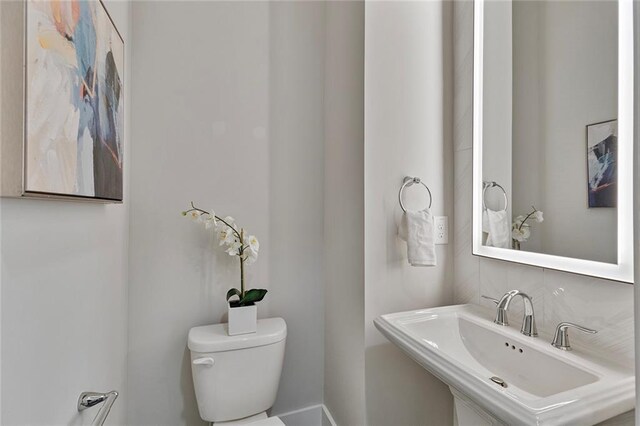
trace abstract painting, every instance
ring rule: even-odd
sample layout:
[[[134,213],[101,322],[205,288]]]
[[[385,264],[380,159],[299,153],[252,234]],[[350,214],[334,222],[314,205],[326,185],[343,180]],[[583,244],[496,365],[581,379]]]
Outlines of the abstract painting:
[[[588,182],[588,207],[616,207],[617,203],[617,119],[593,124],[587,126],[587,160]]]
[[[118,201],[123,200],[123,129],[124,103],[123,99],[124,43],[102,2],[82,0],[28,0],[27,4],[26,35],[26,88],[25,165],[24,169],[25,191],[29,193]]]

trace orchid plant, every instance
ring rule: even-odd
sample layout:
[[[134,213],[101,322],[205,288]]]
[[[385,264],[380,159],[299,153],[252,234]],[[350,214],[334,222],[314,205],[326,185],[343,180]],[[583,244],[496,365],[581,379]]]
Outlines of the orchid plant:
[[[519,251],[522,242],[526,242],[531,236],[530,224],[526,221],[532,220],[538,223],[544,222],[543,212],[538,210],[532,205],[532,211],[526,215],[518,215],[512,225],[512,233],[513,247]]]
[[[232,288],[227,292],[226,298],[231,307],[235,307],[250,306],[260,301],[265,297],[267,290],[263,289],[255,289],[245,290],[244,271],[245,264],[249,265],[253,263],[257,260],[259,249],[259,242],[255,236],[246,234],[244,228],[239,229],[232,216],[223,217],[217,216],[213,210],[207,211],[197,207],[191,201],[191,208],[182,212],[182,216],[187,217],[204,226],[206,230],[213,229],[217,235],[220,246],[224,246],[225,252],[232,256],[238,256],[240,265],[240,289]],[[229,300],[235,296],[236,300]]]

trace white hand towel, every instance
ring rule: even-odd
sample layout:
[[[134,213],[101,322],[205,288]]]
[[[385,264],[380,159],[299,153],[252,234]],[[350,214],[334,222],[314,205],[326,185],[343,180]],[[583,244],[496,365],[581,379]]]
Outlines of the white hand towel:
[[[487,234],[487,239],[486,237],[485,245],[490,246],[491,244],[491,239],[489,225],[489,220],[487,212],[487,209],[484,209],[482,215],[482,232],[486,234]]]
[[[398,230],[399,237],[407,242],[407,248],[408,262],[413,266],[436,266],[436,259],[434,235],[434,219],[428,208],[421,211],[408,211],[404,213]]]
[[[511,225],[506,210],[498,211],[497,212],[489,209],[486,209],[483,213],[483,231],[489,234],[485,243],[488,246],[503,248],[511,248]]]

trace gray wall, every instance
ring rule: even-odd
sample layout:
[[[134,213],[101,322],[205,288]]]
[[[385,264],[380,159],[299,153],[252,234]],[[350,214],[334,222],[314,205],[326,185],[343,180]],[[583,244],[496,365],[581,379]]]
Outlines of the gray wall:
[[[453,270],[451,245],[437,246],[438,267],[410,267],[406,257],[406,244],[397,237],[397,226],[401,211],[398,201],[398,191],[404,175],[420,176],[430,188],[433,195],[432,212],[436,215],[452,215],[453,178],[450,109],[451,44],[450,2],[367,2],[365,9],[365,310],[366,385],[367,426],[433,424],[452,424],[452,398],[447,386],[426,371],[387,340],[375,329],[372,320],[381,314],[450,304],[452,297],[451,279]],[[423,208],[428,198],[418,186],[407,190],[406,203],[409,208]]]
[[[325,230],[325,272],[326,276],[325,299],[325,369],[324,402],[339,425],[365,425],[364,351],[364,119],[364,2],[326,2],[325,97]]]
[[[218,248],[210,235],[178,214],[191,199],[224,215],[230,214],[262,241],[260,259],[248,269],[249,286],[268,288],[269,294],[259,306],[259,317],[282,316],[288,323],[287,351],[275,414],[323,402],[323,223],[323,91],[324,11],[320,3],[212,2],[137,2],[133,4],[135,50],[134,68],[133,160],[132,179],[129,362],[129,423],[162,425],[201,424],[194,396],[186,340],[190,327],[224,321],[226,309],[224,295],[229,287],[238,285],[237,263]]]
[[[87,424],[95,415],[95,410],[79,414],[76,409],[79,393],[90,390],[103,391],[114,389],[122,392],[112,410],[109,420],[110,424],[127,424],[125,418],[128,399],[126,380],[127,331],[127,292],[129,197],[128,185],[131,160],[128,149],[132,146],[129,116],[125,118],[124,203],[120,205],[14,199],[0,199],[1,321],[1,368],[1,425],[50,425]],[[131,47],[129,3],[107,1],[106,6],[125,41],[126,50],[124,83],[126,111],[131,112],[131,80],[129,70]],[[0,15],[6,16],[7,8],[23,6],[16,2],[0,2]],[[2,57],[1,62],[16,59]],[[16,83],[3,81],[2,86]],[[2,39],[7,44],[11,39]]]
[[[323,119],[325,15],[323,2],[270,2],[270,119],[269,164],[270,168],[269,201],[270,241],[266,241],[271,251],[269,284],[273,289],[270,310],[272,316],[283,316],[289,325],[284,369],[274,413],[300,409],[310,405],[322,403],[324,368],[324,208],[324,171],[323,164],[324,146]]]
[[[640,77],[636,71],[634,82],[635,91],[634,96],[634,131],[635,135],[634,148],[634,182],[640,182],[640,131],[640,92]],[[634,253],[635,282],[639,281],[640,273],[640,191],[634,191]],[[636,2],[634,2],[634,60],[634,66],[636,70],[640,68],[640,5]],[[636,407],[640,406],[640,393],[638,389],[640,382],[638,375],[640,371],[640,357],[635,357],[636,384]],[[640,292],[634,285],[634,318],[640,318]],[[634,349],[638,354],[640,351],[640,327],[635,327],[635,344]],[[640,410],[635,410],[635,424],[640,423]]]
[[[511,115],[512,107],[512,5],[510,1],[487,1],[485,5],[484,17],[485,17],[483,63],[483,181],[495,181],[503,187],[507,195],[508,200],[512,200],[512,163],[511,159],[512,145],[512,119]],[[490,188],[485,193],[486,204],[488,208],[496,211],[504,209],[504,195],[499,188]],[[511,217],[512,203],[507,203],[507,217]]]
[[[617,263],[617,208],[587,208],[586,125],[617,118],[617,58],[618,10],[616,1],[542,1],[538,2],[520,1],[514,3],[514,73],[513,194],[514,216],[530,212],[532,204],[545,213],[545,222],[532,225],[532,241],[523,244],[523,249],[559,255],[612,263]]]

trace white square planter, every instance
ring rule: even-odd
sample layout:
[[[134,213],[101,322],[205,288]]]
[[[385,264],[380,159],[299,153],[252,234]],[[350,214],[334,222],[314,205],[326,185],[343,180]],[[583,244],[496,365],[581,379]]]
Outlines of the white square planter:
[[[228,306],[228,335],[238,335],[242,334],[255,333],[257,329],[257,305],[251,305],[253,306],[234,307]]]

